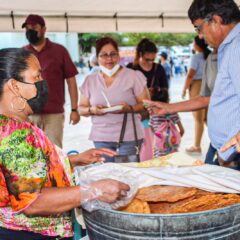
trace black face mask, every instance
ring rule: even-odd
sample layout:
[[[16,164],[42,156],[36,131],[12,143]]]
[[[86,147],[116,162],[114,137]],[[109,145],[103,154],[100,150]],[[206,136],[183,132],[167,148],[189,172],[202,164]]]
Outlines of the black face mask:
[[[37,36],[38,32],[34,30],[30,29],[26,31],[26,37],[30,43],[30,44],[34,44],[33,45],[39,42],[40,40],[41,39]]]
[[[46,79],[41,81],[34,83],[21,82],[27,84],[35,85],[37,89],[37,95],[34,97],[30,99],[23,98],[27,101],[27,102],[31,109],[32,109],[33,113],[38,113],[42,110],[46,103],[48,99],[48,87]]]

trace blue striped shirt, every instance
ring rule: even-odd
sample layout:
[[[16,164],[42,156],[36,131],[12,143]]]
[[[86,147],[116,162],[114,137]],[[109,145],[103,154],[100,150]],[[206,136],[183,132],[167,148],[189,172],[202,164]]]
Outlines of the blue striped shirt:
[[[218,50],[218,72],[213,92],[211,98],[209,107],[208,118],[208,131],[211,142],[213,146],[217,149],[218,153],[222,159],[226,161],[231,154],[235,152],[235,147],[233,147],[224,153],[220,153],[220,148],[236,134],[240,129],[240,23],[238,23],[231,31],[224,40],[220,46]]]

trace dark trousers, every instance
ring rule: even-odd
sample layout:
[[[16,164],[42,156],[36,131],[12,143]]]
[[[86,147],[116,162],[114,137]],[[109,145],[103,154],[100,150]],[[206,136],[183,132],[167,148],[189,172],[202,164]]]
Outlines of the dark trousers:
[[[46,236],[36,233],[25,231],[18,231],[2,228],[0,226],[0,240],[55,240],[59,239],[64,240],[71,240],[74,238],[66,238],[50,237]]]
[[[216,155],[217,151],[216,150],[211,144],[212,143],[210,143],[206,156],[205,160],[205,164],[218,165],[219,165],[215,155]]]

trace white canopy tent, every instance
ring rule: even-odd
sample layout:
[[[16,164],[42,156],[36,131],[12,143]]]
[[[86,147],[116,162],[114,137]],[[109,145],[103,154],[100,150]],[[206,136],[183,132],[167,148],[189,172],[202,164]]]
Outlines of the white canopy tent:
[[[136,32],[193,32],[193,28],[187,16],[187,12],[192,0],[39,0],[0,0],[0,32],[22,31],[21,25],[24,21],[26,16],[31,13],[39,14],[45,17],[48,31],[55,32]],[[240,4],[240,0],[236,1]]]

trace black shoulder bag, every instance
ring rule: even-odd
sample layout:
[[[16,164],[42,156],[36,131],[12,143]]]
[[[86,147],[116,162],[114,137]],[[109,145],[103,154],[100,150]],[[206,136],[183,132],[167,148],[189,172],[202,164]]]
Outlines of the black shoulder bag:
[[[132,155],[116,155],[114,158],[114,162],[119,163],[135,162],[139,162],[140,160],[140,154],[139,156],[140,151],[140,147],[138,143],[137,133],[135,119],[134,113],[135,112],[131,111],[132,121],[134,130],[135,146],[136,150],[136,154]],[[123,122],[122,126],[119,140],[117,148],[118,153],[119,151],[119,149],[122,143],[123,143],[124,135],[126,130],[127,120],[128,113],[124,113]]]

